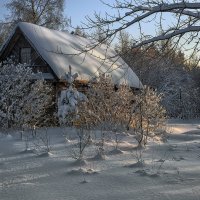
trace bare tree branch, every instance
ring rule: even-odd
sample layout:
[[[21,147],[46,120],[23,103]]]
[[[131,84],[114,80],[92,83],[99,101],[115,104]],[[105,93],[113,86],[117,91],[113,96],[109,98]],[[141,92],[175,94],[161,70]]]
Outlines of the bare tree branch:
[[[148,40],[144,40],[144,41],[136,45],[134,45],[134,47],[138,47],[146,44],[150,44],[148,43],[164,40],[169,39],[178,35],[182,35],[188,32],[195,32],[200,31],[200,26],[191,26],[184,29],[176,30],[174,32],[164,35],[159,35],[161,36],[154,37]]]
[[[134,0],[130,1],[126,0],[127,1],[116,0],[115,4],[103,3],[116,11],[116,14],[111,15],[106,13],[104,17],[96,13],[94,14],[94,18],[87,16],[88,23],[85,23],[83,29],[94,29],[98,27],[102,30],[104,30],[103,34],[106,34],[104,41],[114,37],[120,32],[129,28],[132,27],[138,31],[139,31],[139,36],[137,36],[135,44],[134,43],[133,48],[163,40],[167,40],[173,38],[178,44],[183,45],[185,40],[190,41],[190,44],[193,44],[194,49],[198,49],[196,45],[198,42],[198,34],[200,30],[200,3],[196,2],[197,1],[190,2],[183,0],[182,1],[174,0],[173,2],[165,0],[160,1],[156,0],[152,1],[146,0],[138,1],[140,2]],[[146,29],[146,24],[150,22],[155,33],[153,35],[149,35]],[[170,14],[169,20],[173,22],[169,22],[166,14]]]

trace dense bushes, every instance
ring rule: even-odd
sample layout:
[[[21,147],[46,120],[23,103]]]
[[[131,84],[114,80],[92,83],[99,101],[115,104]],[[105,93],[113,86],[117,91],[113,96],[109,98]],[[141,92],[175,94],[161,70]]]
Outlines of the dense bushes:
[[[52,113],[53,107],[55,107],[53,99],[54,99],[53,89],[49,84],[42,79],[41,74],[34,74],[30,68],[24,64],[14,64],[11,60],[7,60],[4,64],[0,63],[0,122],[1,128],[7,129],[10,128],[29,128],[34,126],[39,127],[49,125],[49,123],[54,117]]]

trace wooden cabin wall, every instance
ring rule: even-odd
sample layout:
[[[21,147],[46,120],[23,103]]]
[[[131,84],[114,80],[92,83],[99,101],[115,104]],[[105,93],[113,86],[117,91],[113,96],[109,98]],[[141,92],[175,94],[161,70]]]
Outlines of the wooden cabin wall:
[[[9,42],[9,43],[0,58],[0,61],[6,60],[8,58],[12,56],[14,56],[14,61],[17,63],[21,63],[20,53],[22,48],[30,48],[31,50],[31,60],[30,67],[32,67],[34,73],[35,72],[49,73],[51,74],[56,78],[54,73],[52,69],[49,66],[35,50],[33,47],[25,37],[21,31],[19,30],[21,29],[17,29],[15,33]]]
[[[23,35],[21,34],[19,38],[16,42],[13,47],[9,53],[8,57],[10,57],[12,54],[14,57],[16,62],[19,63],[21,62],[20,53],[21,49],[24,48],[30,48],[31,50],[31,61],[30,65],[32,68],[34,72],[41,71],[39,72],[47,73],[51,73],[51,71],[47,63],[44,61],[42,59],[38,54],[33,48]]]
[[[83,93],[86,94],[88,89],[88,81],[83,81],[77,80],[74,82],[74,86],[78,91]],[[54,83],[56,84],[56,94],[59,96],[62,90],[64,90],[68,88],[68,86],[67,82],[61,81],[63,82],[58,82]]]

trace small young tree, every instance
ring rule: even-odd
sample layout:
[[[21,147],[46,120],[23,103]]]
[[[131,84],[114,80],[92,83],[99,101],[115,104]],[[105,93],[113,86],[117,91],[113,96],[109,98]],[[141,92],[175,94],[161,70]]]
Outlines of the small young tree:
[[[79,120],[80,121],[78,105],[82,102],[88,101],[85,95],[77,91],[73,84],[78,75],[77,73],[73,74],[72,73],[72,69],[70,65],[69,67],[69,71],[66,75],[66,80],[68,84],[69,85],[67,89],[61,91],[61,95],[58,101],[58,115],[60,124],[63,125],[70,127],[74,127],[77,128],[76,133],[77,133],[78,143],[72,153],[72,157],[80,161],[82,161],[83,157],[83,154],[85,149],[89,143],[89,140],[90,136],[86,130],[84,130],[85,126],[80,126]]]
[[[90,143],[90,135],[88,131],[88,130],[85,129],[81,127],[79,128],[78,128],[76,132],[77,134],[78,142],[74,147],[72,153],[72,157],[80,161],[82,161],[83,160],[84,152],[86,148]]]
[[[78,116],[78,103],[81,101],[87,100],[86,96],[77,91],[77,89],[75,88],[73,83],[78,76],[78,73],[72,74],[72,70],[70,65],[69,67],[69,71],[70,72],[66,73],[66,80],[68,84],[69,85],[67,89],[61,91],[61,94],[58,100],[58,113],[59,123],[68,126],[73,126],[74,122],[77,120]]]
[[[133,98],[134,98],[133,94],[127,86],[121,86],[117,89],[113,83],[111,77],[107,77],[102,74],[97,82],[90,84],[90,88],[87,93],[88,101],[83,104],[81,104],[79,108],[80,112],[79,111],[80,119],[81,123],[86,125],[88,129],[93,130],[100,130],[101,135],[100,136],[100,141],[97,145],[98,149],[98,153],[102,156],[104,156],[105,147],[105,141],[109,136],[108,134],[110,131],[116,133],[119,131],[125,130],[129,119],[131,104]]]
[[[37,154],[40,155],[49,155],[49,154],[52,149],[49,133],[48,135],[48,128],[46,127],[46,128],[41,130],[43,131],[39,133],[41,134],[38,134],[33,143]]]
[[[162,95],[157,94],[155,90],[148,88],[150,87],[144,87],[140,94],[136,95],[136,99],[135,106],[133,110],[133,121],[131,121],[132,125],[130,125],[134,128],[136,136],[136,140],[138,141],[138,146],[146,145],[148,141],[148,139],[157,137],[162,138],[164,133],[163,129],[165,124],[165,110],[160,104]]]

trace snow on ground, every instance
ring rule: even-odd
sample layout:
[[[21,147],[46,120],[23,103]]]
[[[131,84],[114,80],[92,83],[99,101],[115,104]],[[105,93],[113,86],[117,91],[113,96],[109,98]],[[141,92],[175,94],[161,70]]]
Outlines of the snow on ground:
[[[74,160],[71,156],[76,142],[74,137],[75,132],[68,129],[54,128],[48,130],[52,150],[50,155],[39,155],[31,151],[25,151],[25,143],[21,141],[19,133],[14,132],[7,136],[0,134],[0,200],[65,200],[99,200],[105,199],[114,200],[141,200],[145,199],[166,200],[172,199],[181,200],[196,200],[200,199],[200,131],[198,121],[170,121],[168,124],[169,135],[166,143],[150,142],[146,149],[141,150],[143,163],[137,163],[137,159],[140,154],[140,150],[136,150],[133,136],[125,136],[119,145],[120,151],[113,150],[113,143],[109,141],[106,142],[106,160],[93,159],[96,154],[96,150],[93,146],[87,147],[84,165],[80,168],[79,163]],[[68,138],[63,137],[63,133],[67,133]],[[41,134],[45,130],[41,130],[36,134]],[[34,147],[32,142],[30,148]]]

